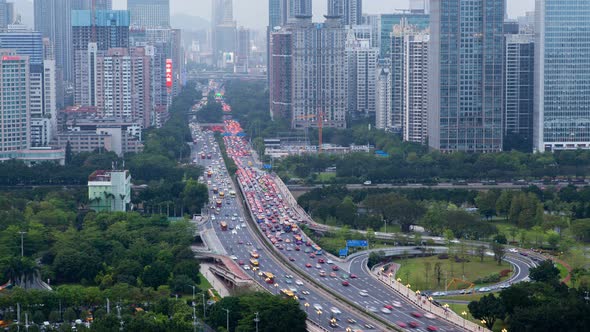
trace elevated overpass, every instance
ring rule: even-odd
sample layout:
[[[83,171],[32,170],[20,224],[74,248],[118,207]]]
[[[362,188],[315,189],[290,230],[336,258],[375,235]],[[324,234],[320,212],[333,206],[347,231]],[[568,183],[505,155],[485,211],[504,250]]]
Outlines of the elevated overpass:
[[[201,80],[205,79],[210,80],[235,80],[258,81],[267,81],[267,74],[237,73],[221,71],[191,71],[186,74],[187,80]]]

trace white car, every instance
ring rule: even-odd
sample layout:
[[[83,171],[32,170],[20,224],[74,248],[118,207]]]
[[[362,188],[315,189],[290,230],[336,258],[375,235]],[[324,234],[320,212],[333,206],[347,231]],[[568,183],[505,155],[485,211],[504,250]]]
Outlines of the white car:
[[[384,307],[382,309],[381,307],[381,312],[385,314],[390,314],[391,312],[392,311]]]
[[[300,286],[304,285],[302,284],[304,283],[300,280],[296,280],[295,283]]]
[[[518,253],[518,250],[514,248],[510,248],[509,251],[510,252],[514,253]]]
[[[238,259],[237,256],[233,255],[232,255],[229,257],[233,260],[237,260]]]
[[[235,228],[236,230],[240,230],[241,229],[239,225],[238,224]]]
[[[323,309],[323,307],[319,304],[315,303],[317,304],[314,304],[313,306],[315,310],[319,310],[322,311]]]
[[[329,259],[325,262],[328,264],[332,264],[335,263],[331,260]]]
[[[246,228],[246,224],[245,223],[241,223],[241,227],[244,228]],[[241,219],[241,218],[240,217],[240,219]]]
[[[212,217],[211,215],[211,220],[215,221],[216,219],[217,218],[213,215]]]
[[[237,233],[237,232],[235,229],[230,232],[234,235],[238,234]]]
[[[243,266],[244,270],[250,270],[250,266],[249,265],[245,265]]]
[[[368,295],[369,294],[365,291],[360,291],[359,294],[360,296],[367,297]]]

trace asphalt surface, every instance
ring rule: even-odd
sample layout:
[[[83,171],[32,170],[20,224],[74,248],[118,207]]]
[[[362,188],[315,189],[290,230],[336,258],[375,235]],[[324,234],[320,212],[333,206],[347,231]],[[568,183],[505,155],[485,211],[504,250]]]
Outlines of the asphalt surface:
[[[263,287],[275,294],[279,293],[282,288],[297,287],[297,295],[303,310],[307,311],[309,318],[328,330],[332,330],[329,321],[332,316],[338,316],[338,326],[333,331],[343,331],[347,326],[356,329],[368,330],[363,319],[349,313],[341,306],[327,299],[310,288],[304,282],[302,286],[296,285],[297,278],[290,279],[284,276],[293,274],[282,268],[266,251],[265,247],[259,244],[245,219],[244,212],[236,198],[225,197],[222,201],[222,205],[217,215],[211,208],[209,219],[201,229],[214,229],[223,248],[210,248],[214,251],[225,251],[238,262],[243,262],[242,269]],[[194,162],[205,167],[206,171],[210,167],[214,171],[210,179],[205,175],[204,181],[210,181],[209,188],[210,197],[218,196],[211,190],[215,185],[228,196],[230,190],[236,190],[233,186],[221,157],[220,152],[211,132],[199,133],[195,131],[194,136],[198,137],[192,151],[204,151],[211,155],[211,159],[201,159],[199,154],[194,156]],[[254,250],[261,256],[257,259],[261,268],[257,271],[253,271],[250,262],[250,254]],[[267,283],[257,274],[262,271],[269,272],[275,275],[275,284]],[[228,225],[228,229],[222,232],[220,224],[224,220]],[[334,307],[342,311],[340,315],[332,315],[331,311]],[[322,313],[318,315],[315,306],[320,306]],[[304,303],[310,303],[309,307],[305,308]],[[348,323],[349,319],[353,320],[357,323]],[[214,204],[215,200],[211,199],[210,205]],[[287,284],[287,280],[291,280],[291,284]],[[310,292],[304,295],[303,292]],[[242,227],[243,223],[247,227]],[[248,265],[248,269],[243,268]]]
[[[411,330],[420,331],[427,331],[426,327],[432,325],[437,327],[439,331],[457,331],[462,329],[438,318],[432,319],[423,318],[426,312],[412,305],[410,301],[394,292],[372,277],[366,266],[366,260],[361,260],[350,265],[351,271],[345,270],[348,264],[342,264],[337,271],[333,271],[333,267],[339,263],[328,264],[317,261],[324,256],[311,257],[311,253],[304,252],[311,247],[300,245],[300,251],[295,250],[294,237],[292,233],[276,234],[265,229],[268,240],[272,237],[283,240],[277,243],[277,252],[281,253],[301,270],[306,271],[308,277],[342,295],[364,310],[369,311],[394,324],[400,323],[417,322],[419,326]],[[251,210],[254,203],[268,200],[265,196],[273,194],[272,183],[278,179],[253,165],[260,165],[249,153],[244,153],[245,149],[250,152],[250,148],[244,140],[241,155],[234,157],[239,168],[248,169],[251,182],[242,184],[248,205]],[[237,244],[240,240],[245,243],[254,242],[250,233],[240,229],[234,234],[230,231],[222,231],[217,229],[220,239],[225,247],[229,246],[228,253],[236,255],[239,260],[245,260],[246,265],[250,247],[246,246],[245,250]],[[290,272],[283,270],[273,262],[260,258],[261,270],[273,272],[277,278],[276,282],[283,286],[296,287],[299,295],[305,286],[297,286],[294,280],[289,285],[289,278],[283,277]],[[311,304],[320,303],[325,313],[331,306],[336,306],[314,294],[308,294],[305,301]],[[237,205],[230,202],[220,214],[224,220],[236,213],[238,217],[243,217]],[[280,212],[293,211],[284,200],[280,205]],[[340,322],[346,322],[347,315],[345,311],[339,307],[342,312]],[[276,202],[278,197],[276,192],[269,199]],[[411,315],[417,311],[423,317],[417,318]],[[395,307],[389,311],[383,309],[386,305]],[[320,276],[321,270],[325,271],[325,276]],[[273,286],[263,285],[272,290]],[[344,323],[342,328],[346,328],[348,324]],[[348,286],[343,285],[344,281],[348,282]],[[229,146],[228,153],[233,149]],[[244,182],[244,176],[239,180]],[[303,216],[293,216],[297,219]],[[229,220],[231,226],[233,221]],[[355,279],[351,274],[356,275]]]

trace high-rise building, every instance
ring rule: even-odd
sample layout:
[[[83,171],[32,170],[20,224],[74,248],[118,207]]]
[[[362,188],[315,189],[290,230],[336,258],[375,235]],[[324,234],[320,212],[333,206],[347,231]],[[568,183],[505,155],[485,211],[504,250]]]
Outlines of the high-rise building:
[[[269,0],[269,31],[276,27],[282,26],[286,23],[287,19],[287,0]]]
[[[428,50],[429,36],[427,30],[419,30],[414,26],[408,25],[404,18],[402,24],[394,26],[391,38],[392,42],[391,51],[392,75],[392,130],[402,134],[403,140],[422,144],[426,143],[428,135]]]
[[[126,212],[131,202],[131,177],[129,171],[125,170],[97,170],[90,175],[88,179],[88,196],[90,208],[98,212]]]
[[[149,127],[151,122],[150,118],[152,111],[151,103],[150,72],[150,58],[146,55],[145,48],[134,48],[130,50],[126,48],[114,48],[108,50],[104,56],[98,56],[96,62],[96,99],[96,106],[98,106],[98,114],[103,117],[110,117],[123,118],[140,123],[145,127]]]
[[[72,28],[75,76],[74,84],[75,95],[74,102],[79,105],[97,106],[96,83],[98,78],[95,71],[97,57],[102,55],[108,50],[112,48],[125,48],[129,47],[129,24],[130,22],[129,11],[112,11],[98,10],[94,11],[88,10],[76,10],[72,12]]]
[[[127,8],[130,12],[131,20],[131,26],[142,27],[170,27],[170,5],[169,0],[127,0]]]
[[[400,13],[386,14],[380,14],[379,25],[380,40],[379,43],[381,57],[386,58],[390,58],[390,53],[391,41],[390,37],[393,30],[393,26],[401,24],[401,20],[406,19],[408,24],[416,26],[420,30],[428,29],[430,24],[430,16],[427,14],[419,12],[414,13],[408,12],[398,12]]]
[[[375,88],[376,98],[376,128],[380,129],[391,130],[392,126],[392,107],[391,103],[392,99],[392,87],[391,64],[390,59],[380,59],[377,65],[376,72]]]
[[[312,18],[312,0],[287,0],[287,21],[294,21],[298,18]]]
[[[317,127],[321,120],[324,127],[330,127],[345,128],[348,109],[348,67],[346,63],[346,32],[340,20],[336,18],[327,17],[325,23],[318,25],[311,23],[311,16],[299,16],[296,23],[291,27],[293,44],[292,53],[292,128],[300,128]]]
[[[42,65],[30,65],[30,112],[31,122],[30,126],[31,142],[31,146],[36,147],[44,147],[49,146],[51,141],[57,136],[57,107],[56,103],[57,93],[56,84],[57,82],[55,64],[55,60],[44,60]]]
[[[40,32],[30,30],[25,25],[9,25],[7,29],[0,33],[0,49],[10,49],[15,50],[17,54],[29,56],[29,63],[32,65],[42,65],[44,57],[43,44],[42,36]]]
[[[533,124],[534,96],[534,53],[535,49],[534,36],[530,34],[515,34],[506,36],[505,67],[505,90],[504,101],[505,105],[504,118],[505,146],[515,140],[525,146],[527,150],[532,150]],[[515,146],[508,146],[509,149]]]
[[[535,30],[535,87],[533,149],[540,152],[567,149],[590,149],[590,33],[590,2],[577,0],[537,0],[536,5],[537,16]]]
[[[270,55],[269,60],[269,82],[270,112],[273,120],[284,119],[291,119],[292,109],[291,95],[292,91],[293,50],[292,33],[286,29],[282,29],[271,34],[270,39],[269,51]]]
[[[213,0],[211,35],[213,58],[214,64],[219,67],[228,68],[233,68],[235,62],[235,58],[237,46],[237,28],[236,23],[233,18],[233,0]]]
[[[371,47],[371,38],[359,38],[354,29],[349,28],[346,43],[346,52],[348,67],[348,110],[352,116],[366,116],[375,112],[375,76],[377,73],[376,69],[379,50],[375,47]]]
[[[431,1],[430,13],[429,80],[428,92],[429,96],[429,144],[432,148],[447,152],[455,151],[474,152],[493,152],[502,150],[503,87],[504,43],[503,26],[505,11],[505,0],[479,0],[466,3],[462,0]]]
[[[410,0],[410,12],[414,14],[429,14],[430,0]]]
[[[239,73],[247,73],[249,68],[250,53],[251,49],[250,30],[240,27],[237,32],[237,45],[235,57],[234,72]]]
[[[29,60],[27,55],[19,55],[10,50],[0,50],[0,88],[0,153],[13,152],[30,148],[30,114],[29,91]]]
[[[0,29],[2,28],[6,28],[8,25],[13,24],[14,20],[14,3],[10,2],[7,2],[7,0],[0,0]]]

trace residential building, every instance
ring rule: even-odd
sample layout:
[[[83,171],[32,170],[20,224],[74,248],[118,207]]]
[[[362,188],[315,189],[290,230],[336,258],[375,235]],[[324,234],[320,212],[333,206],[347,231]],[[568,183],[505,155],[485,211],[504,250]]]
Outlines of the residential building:
[[[571,149],[590,149],[590,33],[590,2],[575,0],[536,0],[535,51],[535,78],[533,143],[533,149],[538,152]]]
[[[430,4],[430,0],[410,0],[410,13],[415,14],[428,14],[429,12]]]
[[[19,55],[15,52],[10,50],[0,50],[0,86],[0,159],[7,153],[11,153],[30,148],[30,106],[29,93],[30,89],[29,57],[25,55]]]
[[[30,122],[31,147],[47,147],[57,134],[57,116],[56,93],[56,72],[54,60],[44,60],[42,65],[30,65],[30,86],[29,90],[30,110]]]
[[[116,11],[100,10],[93,11],[89,10],[76,10],[72,12],[72,29],[75,76],[74,84],[75,95],[74,102],[79,105],[83,105],[96,106],[98,99],[96,88],[98,77],[96,71],[96,66],[97,58],[102,55],[108,50],[112,48],[125,48],[129,47],[129,27],[130,21],[129,12],[120,10]]]
[[[127,0],[127,8],[130,12],[131,22],[130,26],[143,27],[157,27],[170,28],[170,0]]]
[[[369,27],[371,32],[371,47],[379,47],[381,54],[381,46],[380,48],[381,38],[380,30],[381,22],[381,16],[374,14],[372,15],[363,15],[363,26]],[[353,28],[354,30],[354,25]],[[365,28],[360,28],[363,29]]]
[[[312,0],[287,0],[287,22],[295,22],[299,18],[312,18]]]
[[[282,26],[286,24],[287,20],[287,0],[269,0],[269,22],[268,31],[272,31],[276,27]]]
[[[432,148],[445,152],[461,151],[466,152],[496,152],[502,150],[503,127],[503,93],[504,40],[503,27],[505,11],[505,0],[482,0],[465,2],[461,0],[443,0],[430,2],[430,29],[428,89],[429,99],[429,144]]]
[[[326,17],[326,21],[322,24],[313,24],[309,16],[299,16],[294,24],[289,28],[292,33],[292,91],[291,95],[292,105],[292,128],[299,129],[318,126],[320,121],[323,127],[345,128],[348,109],[348,67],[346,63],[346,30],[338,18]]]
[[[271,33],[269,49],[270,54],[269,61],[269,80],[270,112],[273,120],[284,119],[291,119],[292,109],[291,95],[292,91],[293,55],[293,48],[292,33],[286,29],[282,29]]]
[[[416,26],[408,25],[406,19],[402,19],[402,24],[394,26],[391,38],[392,44],[391,48],[392,78],[392,131],[401,132],[403,140],[422,144],[426,143],[428,134],[427,114],[428,110],[428,49],[429,37],[428,30],[419,30]]]
[[[377,65],[376,72],[375,89],[376,97],[375,95],[376,103],[376,128],[380,129],[391,130],[393,129],[392,118],[393,120],[392,111],[392,86],[391,63],[390,59],[380,59]]]
[[[358,25],[362,24],[362,0],[327,0],[327,15],[329,16],[340,17],[344,25]]]
[[[514,34],[506,36],[505,61],[505,72],[504,119],[505,145],[511,141],[516,141],[525,143],[527,150],[532,150],[533,126],[534,96],[534,72],[535,50],[534,35],[530,34]]]
[[[237,46],[236,50],[234,68],[234,72],[239,73],[247,73],[249,68],[250,53],[251,49],[250,30],[242,27],[240,27],[237,32]]]
[[[393,30],[393,26],[401,24],[401,20],[405,19],[409,25],[413,25],[417,27],[417,29],[422,30],[428,29],[430,24],[430,15],[423,13],[413,13],[409,11],[399,12],[389,14],[381,14],[379,20],[379,29],[380,39],[379,44],[381,57],[386,58],[390,57],[390,53],[391,41],[390,37]]]
[[[352,116],[367,116],[375,112],[375,81],[377,72],[376,69],[379,49],[375,47],[371,47],[371,38],[358,38],[354,29],[349,28],[346,43],[346,51],[349,77],[348,75],[348,110]]]
[[[131,202],[131,176],[128,170],[98,170],[92,173],[88,179],[88,196],[90,208],[98,212],[126,212]]]

